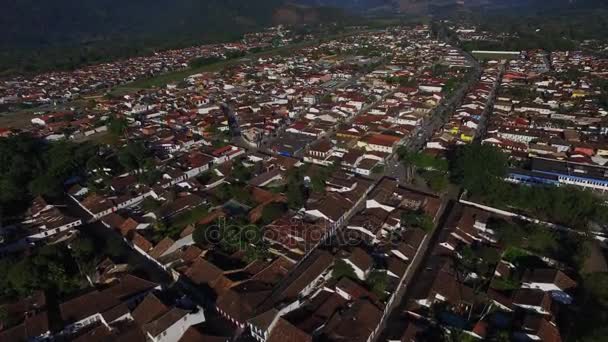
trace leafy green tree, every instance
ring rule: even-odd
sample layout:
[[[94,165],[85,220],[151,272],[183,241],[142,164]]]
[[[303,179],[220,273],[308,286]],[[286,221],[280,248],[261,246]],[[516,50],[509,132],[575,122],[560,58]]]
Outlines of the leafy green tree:
[[[584,277],[578,299],[580,302],[580,311],[575,311],[570,313],[574,324],[573,329],[570,333],[577,341],[594,342],[604,341],[608,333],[608,272],[591,274]],[[586,313],[582,316],[580,312]]]
[[[94,154],[86,163],[86,167],[87,173],[91,174],[92,175],[101,175],[101,176],[105,175],[104,169],[107,165],[106,161],[100,156],[98,154]]]
[[[502,178],[506,175],[507,165],[507,158],[505,154],[497,148],[487,145],[472,144],[461,148],[457,153],[451,169],[451,173],[455,181],[469,190],[471,194],[484,194],[490,191],[496,191],[497,186],[497,182],[502,182]]]
[[[108,131],[112,136],[117,137],[121,137],[125,135],[127,131],[128,127],[128,123],[126,119],[121,117],[121,118],[116,117],[115,115],[111,115],[108,120],[107,127],[108,127]]]
[[[23,296],[29,295],[31,291],[35,289],[40,285],[37,279],[38,277],[35,273],[35,268],[31,261],[26,259],[15,264],[14,267],[10,268],[7,274],[7,279],[10,287],[5,289],[5,291]]]
[[[334,263],[334,265],[332,273],[332,278],[338,280],[342,278],[342,277],[346,277],[354,280],[358,279],[354,270],[350,265],[343,260],[341,259],[337,259]]]
[[[86,166],[89,160],[97,154],[98,147],[88,143],[78,144],[69,141],[47,142],[33,137],[27,134],[22,134],[6,138],[0,138],[0,215],[3,219],[7,213],[16,216],[28,206],[32,197],[36,195],[59,195],[63,193],[66,181],[80,179],[86,175]]]
[[[160,208],[161,207],[161,203],[153,198],[151,197],[146,197],[142,202],[141,206],[144,211],[149,212],[153,212]]]
[[[366,280],[366,283],[370,289],[378,298],[383,299],[387,296],[386,289],[388,285],[388,276],[386,271],[374,270],[369,275]]]
[[[582,335],[578,336],[578,337],[577,341],[586,342],[602,342],[606,341],[606,336],[608,336],[608,327],[606,326],[598,326],[591,329],[593,330],[584,331]]]
[[[18,296],[22,297],[30,294],[35,290],[51,291],[61,296],[71,293],[81,288],[84,281],[72,256],[68,249],[63,245],[44,246],[34,254],[18,261],[9,264],[6,270],[6,279],[4,282],[4,287],[0,290],[4,295],[11,296]]]
[[[608,308],[608,273],[595,273],[588,275],[584,278],[583,285],[587,295],[593,298],[594,301],[596,301],[603,306]]]
[[[286,213],[288,209],[286,204],[278,202],[274,202],[267,205],[263,208],[262,215],[262,224],[269,224],[277,219]]]
[[[252,170],[241,163],[236,163],[232,171],[232,177],[241,182],[246,182],[251,179],[252,175]]]
[[[258,260],[262,260],[266,259],[270,257],[270,253],[267,244],[263,242],[259,242],[257,243],[248,245],[245,251],[245,257],[248,262],[252,262]]]
[[[92,240],[87,238],[78,238],[70,246],[75,257],[83,260],[91,258],[95,253],[95,248],[94,244]]]
[[[427,171],[422,174],[422,177],[426,180],[427,184],[433,191],[438,192],[444,191],[448,187],[449,183],[448,177],[445,173],[437,171]]]
[[[559,246],[557,238],[555,234],[546,227],[530,226],[529,232],[526,237],[528,248],[544,255],[550,255],[556,251]]]
[[[217,188],[214,193],[216,195],[220,202],[220,204],[222,204],[232,198],[232,189],[231,185],[227,183],[223,183],[218,187]]]
[[[288,199],[288,203],[289,207],[295,210],[299,210],[303,206],[305,202],[303,185],[299,182],[292,182],[290,181],[287,186],[287,190],[286,194]]]
[[[110,257],[117,258],[124,257],[129,252],[127,246],[122,239],[118,236],[114,236],[114,238],[109,238],[105,246],[105,251]]]
[[[219,233],[219,228],[214,222],[213,224],[203,225],[197,225],[193,233],[192,237],[195,243],[200,246],[203,247],[209,246],[218,243]]]
[[[449,330],[445,332],[444,340],[447,342],[471,342],[478,341],[477,338],[473,337],[473,336],[466,333],[462,330],[460,329],[454,328]]]
[[[428,215],[422,211],[405,210],[407,211],[402,212],[400,219],[402,227],[406,228],[411,227],[415,228],[419,228],[427,232],[432,231],[434,227],[434,223],[432,218]]]
[[[203,66],[210,65],[221,61],[220,57],[216,57],[212,56],[213,57],[202,57],[194,59],[189,63],[190,67],[195,68],[199,68]]]
[[[24,189],[28,189],[30,181],[44,170],[44,163],[43,154],[46,148],[43,143],[28,135],[18,135],[7,138],[0,138],[0,203],[6,212],[12,212],[21,207],[27,202],[29,195]]]
[[[324,104],[329,104],[333,102],[333,96],[330,94],[326,94],[321,97],[320,102]]]
[[[520,225],[514,224],[510,224],[506,222],[502,222],[499,224],[497,224],[496,231],[499,242],[504,245],[505,248],[514,247],[518,247],[522,246],[523,240],[526,235],[525,231]]]
[[[150,166],[149,157],[150,159],[149,152],[141,142],[131,142],[124,147],[118,151],[118,160],[120,163],[127,171],[137,173],[137,174],[142,173]]]
[[[2,330],[11,326],[11,318],[5,306],[0,306],[0,330]]]

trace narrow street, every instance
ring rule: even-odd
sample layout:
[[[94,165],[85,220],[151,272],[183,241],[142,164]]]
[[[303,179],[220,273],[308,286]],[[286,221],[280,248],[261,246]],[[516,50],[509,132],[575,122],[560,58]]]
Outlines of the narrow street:
[[[455,187],[450,189],[447,193],[443,195],[444,205],[444,210],[433,232],[423,243],[419,252],[412,262],[403,282],[402,287],[398,289],[393,306],[390,310],[388,316],[383,323],[382,331],[375,339],[375,341],[385,341],[390,337],[394,337],[395,332],[402,327],[403,313],[408,304],[409,299],[416,284],[415,280],[419,278],[441,233],[446,224],[454,216],[454,209],[457,204],[461,188]],[[460,87],[451,95],[447,101],[443,101],[433,112],[420,128],[416,130],[415,136],[404,146],[411,152],[419,152],[432,137],[434,133],[444,125],[450,115],[462,102],[466,94],[479,79],[482,73],[481,64],[468,53],[462,51],[473,66],[474,70],[469,79],[462,83]],[[406,168],[392,156],[388,162],[387,172],[390,176],[400,180],[400,176],[405,176]]]
[[[436,228],[431,235],[429,239],[425,240],[419,254],[414,259],[411,265],[412,271],[406,275],[402,288],[398,289],[398,295],[395,300],[396,305],[392,310],[385,322],[383,330],[375,341],[385,341],[397,333],[399,333],[403,326],[403,314],[407,306],[416,284],[415,280],[420,279],[420,276],[430,256],[434,246],[436,244],[441,233],[446,224],[453,215],[454,209],[457,202],[452,199],[447,199],[445,209],[437,224]]]

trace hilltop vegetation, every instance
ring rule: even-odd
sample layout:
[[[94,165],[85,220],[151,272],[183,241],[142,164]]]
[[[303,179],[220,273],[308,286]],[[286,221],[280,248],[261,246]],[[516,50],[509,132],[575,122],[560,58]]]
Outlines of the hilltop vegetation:
[[[72,69],[82,65],[93,64],[136,55],[146,55],[158,50],[183,47],[199,44],[238,40],[245,33],[259,30],[277,24],[310,24],[349,19],[340,10],[308,8],[285,4],[286,0],[265,0],[261,1],[235,0],[134,0],[127,1],[107,0],[72,1],[68,0],[45,1],[29,0],[8,0],[0,13],[0,22],[4,23],[0,37],[0,74],[44,71],[54,69]]]
[[[558,3],[546,4],[530,1],[531,5],[524,10],[520,8],[477,12],[461,12],[456,18],[477,24],[480,30],[494,32],[505,32],[518,37],[499,41],[483,41],[465,42],[464,47],[468,50],[526,50],[542,48],[549,51],[578,49],[578,43],[585,40],[592,39],[604,40],[608,33],[608,3],[591,1],[579,1],[564,5]],[[548,8],[549,4],[554,6]]]
[[[508,159],[506,155],[496,148],[485,145],[469,145],[458,150],[450,165],[450,172],[454,182],[463,186],[468,192],[469,197],[482,203],[506,210],[522,213],[546,221],[565,225],[583,231],[587,230],[591,223],[605,225],[608,221],[608,216],[605,203],[594,193],[573,187],[538,187],[516,186],[503,180],[507,173]]]

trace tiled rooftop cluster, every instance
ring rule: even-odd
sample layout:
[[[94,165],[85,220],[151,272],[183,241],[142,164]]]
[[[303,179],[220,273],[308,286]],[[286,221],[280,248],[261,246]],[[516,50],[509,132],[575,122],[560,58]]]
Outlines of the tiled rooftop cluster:
[[[443,326],[462,330],[465,334],[480,340],[495,336],[496,332],[509,326],[514,338],[522,338],[550,342],[562,341],[558,325],[559,313],[571,303],[577,283],[560,268],[555,267],[556,261],[542,255],[538,256],[539,263],[534,266],[521,263],[522,257],[529,254],[521,249],[518,257],[507,251],[514,247],[507,247],[499,238],[498,230],[505,228],[504,223],[510,219],[468,206],[458,206],[440,234],[422,273],[413,288],[411,297],[401,316],[404,323],[401,327],[393,329],[388,340],[415,341],[434,330],[432,321]]]
[[[186,68],[191,61],[197,58],[224,58],[232,53],[272,47],[274,42],[284,45],[290,42],[294,37],[287,31],[277,27],[255,34],[246,35],[241,42],[197,46],[188,48],[156,52],[150,56],[135,57],[124,60],[83,67],[74,71],[49,72],[31,77],[18,77],[0,81],[0,104],[7,103],[47,104],[66,101],[79,95],[102,91],[107,88],[127,83],[135,80],[153,75]]]

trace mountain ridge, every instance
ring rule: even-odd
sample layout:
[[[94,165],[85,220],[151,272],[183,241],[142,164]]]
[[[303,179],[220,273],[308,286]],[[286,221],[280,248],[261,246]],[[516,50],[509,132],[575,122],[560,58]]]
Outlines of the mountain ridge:
[[[227,35],[237,35],[284,22],[285,12],[290,14],[289,24],[309,23],[339,18],[335,10],[298,6],[291,0],[159,0],[55,0],[51,1],[29,0],[5,0],[0,16],[4,28],[0,32],[0,49],[6,48],[94,42],[112,38],[131,37],[139,39],[157,36],[164,39],[168,36],[196,36],[200,41],[215,40],[226,40]]]

